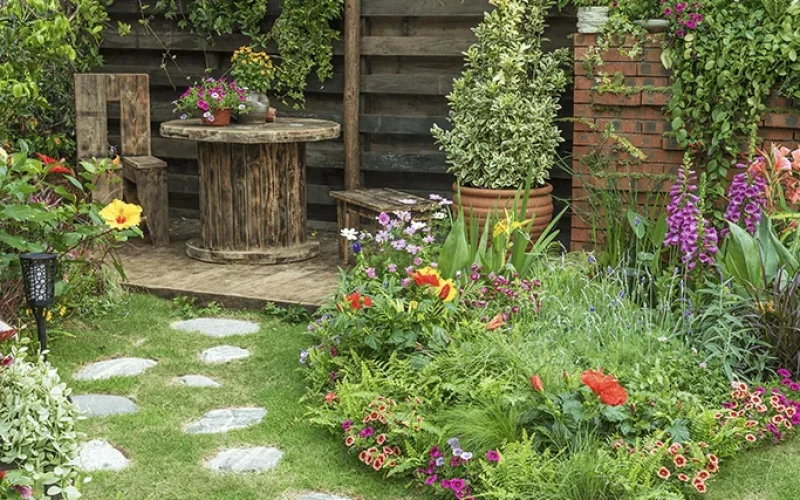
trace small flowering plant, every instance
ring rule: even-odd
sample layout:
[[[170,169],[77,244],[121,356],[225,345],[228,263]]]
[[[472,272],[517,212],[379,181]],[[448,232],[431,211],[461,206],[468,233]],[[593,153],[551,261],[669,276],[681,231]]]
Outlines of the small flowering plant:
[[[474,473],[474,466],[478,461],[485,460],[491,463],[498,463],[501,455],[495,450],[486,451],[485,457],[463,449],[457,437],[448,438],[447,447],[434,446],[428,451],[427,466],[417,468],[415,472],[417,478],[425,487],[441,497],[470,500],[474,500],[475,494],[469,480],[470,472]]]
[[[739,423],[744,426],[743,445],[753,445],[767,440],[776,443],[784,439],[794,431],[795,426],[800,425],[800,401],[793,400],[777,387],[768,390],[763,387],[758,387],[751,391],[745,383],[739,382],[734,382],[730,400],[722,404],[723,409],[714,415],[722,426]],[[788,370],[782,369],[777,372],[782,378],[781,384],[796,397],[800,395],[800,384],[791,379],[791,374]]]
[[[710,449],[707,443],[690,441],[669,443],[656,438],[650,438],[639,448],[627,448],[622,441],[616,441],[612,447],[620,453],[627,453],[630,459],[636,462],[651,464],[658,479],[669,484],[675,489],[690,494],[705,494],[708,490],[707,481],[719,471],[719,458]]]
[[[675,36],[682,38],[698,29],[703,24],[704,20],[702,13],[701,15],[702,5],[700,2],[692,2],[659,0],[662,10],[663,17],[671,21],[673,32]]]
[[[340,424],[344,435],[344,443],[352,452],[357,454],[359,461],[366,466],[377,472],[383,471],[388,474],[405,458],[402,446],[407,442],[410,436],[420,433],[423,429],[424,418],[418,413],[423,402],[418,398],[406,398],[401,404],[389,397],[379,396],[368,404],[359,420],[347,419]]]
[[[479,320],[486,325],[487,330],[492,331],[511,324],[517,317],[537,314],[541,307],[540,295],[542,287],[541,281],[537,279],[525,279],[515,272],[509,272],[503,275],[492,272],[485,272],[484,268],[477,264],[472,264],[467,281],[460,299],[468,314],[477,315]]]
[[[33,481],[25,475],[23,471],[18,470],[4,471],[0,471],[0,498],[7,499],[22,499],[26,500],[32,498],[34,494],[33,485]]]
[[[213,121],[213,115],[216,110],[234,109],[241,113],[249,112],[249,107],[246,101],[247,91],[237,85],[234,81],[230,81],[223,77],[219,79],[207,78],[189,88],[176,100],[171,103],[175,106],[174,113],[182,112],[181,119],[186,119],[198,111],[209,121]]]
[[[266,52],[253,50],[252,46],[243,46],[235,51],[231,59],[231,75],[235,78],[237,83],[247,90],[251,92],[261,93],[265,94],[273,89],[273,83],[276,77],[276,70],[271,58]]]

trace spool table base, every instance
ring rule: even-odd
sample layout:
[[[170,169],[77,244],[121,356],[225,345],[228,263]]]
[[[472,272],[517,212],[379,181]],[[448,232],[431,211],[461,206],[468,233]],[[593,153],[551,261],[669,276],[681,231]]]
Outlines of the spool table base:
[[[309,240],[294,246],[244,250],[234,250],[212,249],[203,247],[200,241],[191,240],[186,243],[186,254],[191,258],[205,262],[216,263],[262,265],[272,265],[296,262],[311,259],[318,256],[320,252],[319,241]]]

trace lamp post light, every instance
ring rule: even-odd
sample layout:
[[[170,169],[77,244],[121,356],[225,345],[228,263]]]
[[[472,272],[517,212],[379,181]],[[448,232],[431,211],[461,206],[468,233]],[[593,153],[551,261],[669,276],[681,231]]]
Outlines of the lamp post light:
[[[44,312],[46,308],[53,305],[55,296],[56,268],[56,254],[48,253],[28,253],[20,255],[20,261],[25,292],[28,306],[32,311],[37,324],[37,328],[40,346],[40,352],[46,359],[47,343],[47,336]]]

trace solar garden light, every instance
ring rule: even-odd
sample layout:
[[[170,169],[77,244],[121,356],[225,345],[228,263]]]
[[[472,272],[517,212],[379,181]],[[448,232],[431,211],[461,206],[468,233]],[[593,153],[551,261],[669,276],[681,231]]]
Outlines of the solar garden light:
[[[47,337],[44,310],[53,305],[55,296],[56,268],[56,254],[48,253],[26,253],[19,256],[21,267],[25,293],[28,307],[32,310],[36,322],[40,346],[40,352],[46,359],[47,343]]]

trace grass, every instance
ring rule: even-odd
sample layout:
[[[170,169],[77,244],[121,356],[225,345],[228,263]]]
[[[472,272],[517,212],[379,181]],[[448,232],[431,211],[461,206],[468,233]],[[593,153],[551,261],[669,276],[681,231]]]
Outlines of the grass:
[[[223,313],[262,322],[262,332],[256,335],[218,339],[171,330],[171,303],[148,296],[134,295],[125,298],[117,313],[96,321],[91,327],[71,325],[75,338],[60,337],[53,340],[51,359],[75,394],[102,393],[127,396],[137,403],[140,412],[134,414],[82,420],[78,428],[90,438],[102,438],[123,449],[132,461],[132,467],[118,473],[95,473],[91,482],[82,488],[86,500],[135,499],[229,499],[234,500],[292,498],[302,491],[319,491],[372,500],[415,498],[400,481],[386,481],[362,467],[334,437],[304,421],[304,405],[299,401],[304,392],[302,377],[298,370],[298,352],[307,345],[303,327],[293,327],[252,314]],[[202,461],[221,449],[245,445],[276,446],[286,453],[278,469],[263,474],[217,475],[202,467]],[[213,409],[238,406],[260,406],[269,410],[266,419],[257,426],[220,435],[188,435],[181,432],[183,425]],[[72,380],[71,375],[85,363],[122,356],[133,356],[155,359],[159,364],[141,376],[93,382]],[[227,343],[249,349],[253,356],[242,361],[220,366],[206,366],[196,358],[203,349]],[[187,374],[203,374],[220,381],[224,388],[189,388],[170,384],[170,379]]]
[[[172,330],[168,325],[172,320],[172,304],[149,296],[135,295],[126,297],[116,313],[94,322],[91,326],[71,325],[75,338],[60,337],[53,340],[51,358],[75,393],[104,393],[128,396],[141,407],[137,414],[82,420],[78,427],[90,438],[102,438],[122,448],[132,461],[132,467],[119,473],[96,473],[83,490],[86,500],[143,499],[293,499],[302,491],[320,491],[369,500],[402,500],[420,497],[420,493],[406,490],[404,482],[383,479],[365,468],[330,434],[306,422],[301,398],[305,389],[298,368],[298,352],[309,343],[302,326],[295,327],[251,313],[225,311],[224,315],[261,321],[263,330],[257,335],[217,339]],[[709,499],[776,500],[800,498],[800,438],[781,445],[753,451],[723,463],[719,478],[711,484]],[[202,467],[202,462],[220,449],[244,445],[275,446],[286,452],[279,468],[266,474],[216,475]],[[214,409],[235,406],[262,406],[269,411],[261,425],[221,435],[187,435],[180,432],[183,425]],[[85,363],[121,356],[133,356],[157,359],[158,365],[139,377],[92,382],[72,381],[70,375]],[[248,348],[254,355],[243,361],[221,366],[206,366],[197,360],[198,352],[221,343]],[[204,374],[224,383],[224,388],[188,388],[169,384],[171,378],[187,374]]]

